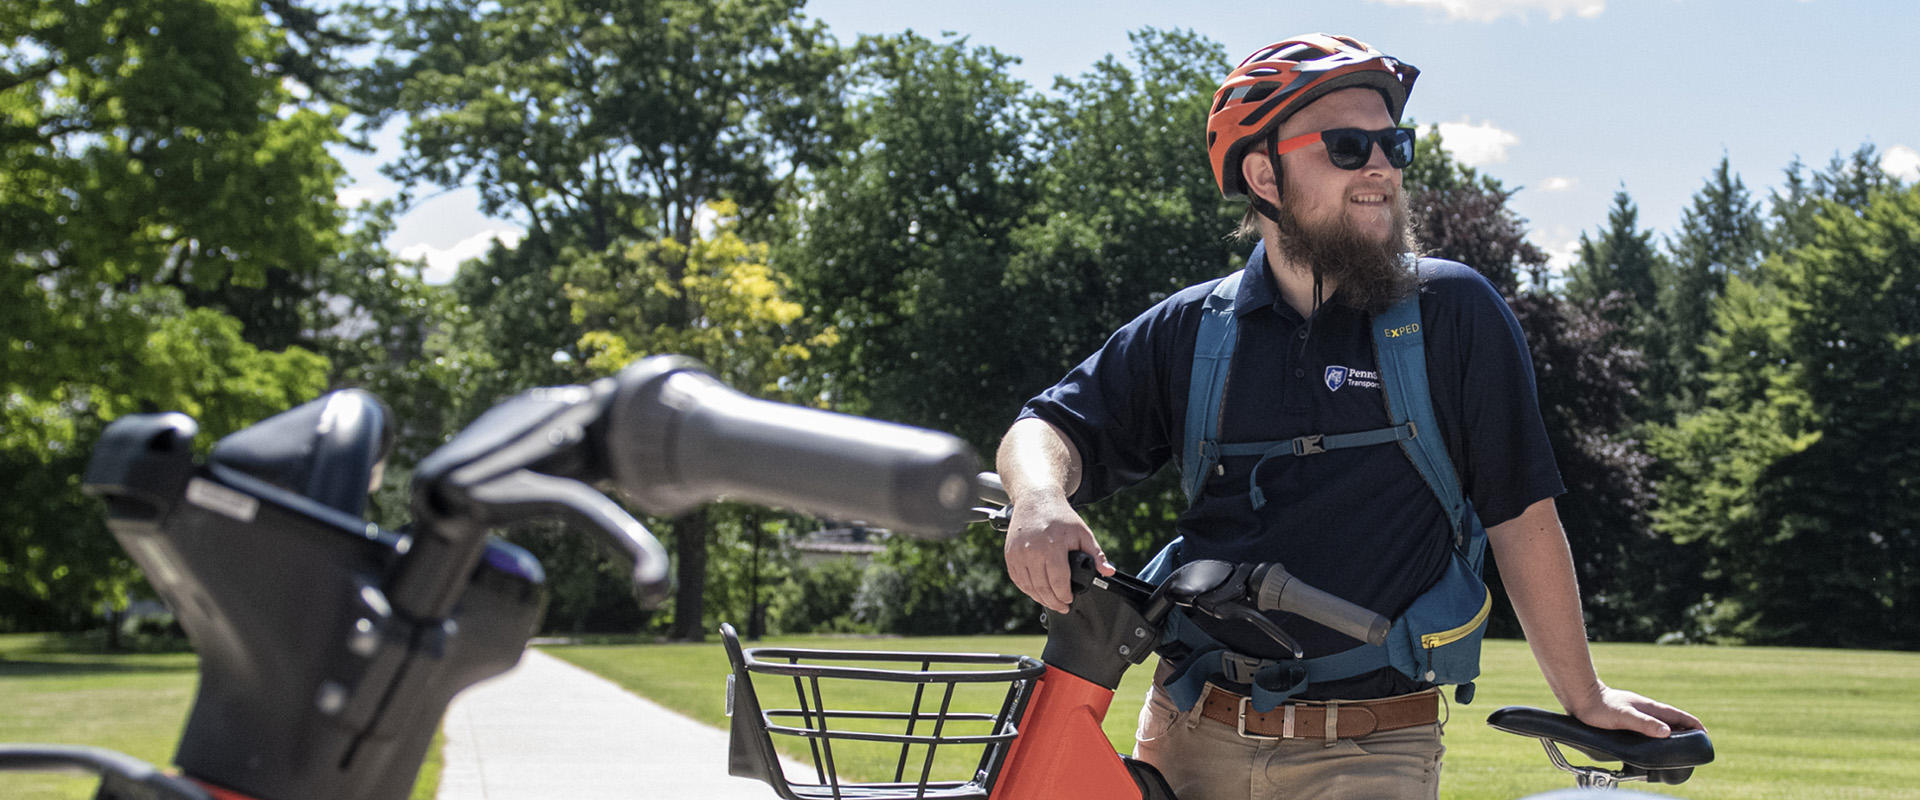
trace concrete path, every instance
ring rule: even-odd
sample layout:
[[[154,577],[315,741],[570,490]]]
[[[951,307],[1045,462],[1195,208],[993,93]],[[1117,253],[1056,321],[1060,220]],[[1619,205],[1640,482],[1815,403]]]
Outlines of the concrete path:
[[[514,670],[469,689],[452,703],[444,721],[445,741],[439,800],[630,800],[653,797],[711,800],[775,800],[773,790],[762,782],[727,775],[727,735],[628,692],[613,683],[538,650],[528,650]]]

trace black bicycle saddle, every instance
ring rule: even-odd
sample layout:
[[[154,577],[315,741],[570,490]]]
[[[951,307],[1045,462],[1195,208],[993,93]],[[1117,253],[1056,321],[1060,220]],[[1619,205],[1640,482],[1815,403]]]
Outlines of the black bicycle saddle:
[[[1704,730],[1675,731],[1667,738],[1653,738],[1627,731],[1594,728],[1566,715],[1531,707],[1509,706],[1498,709],[1489,715],[1487,724],[1499,730],[1546,740],[1571,747],[1596,760],[1623,762],[1625,775],[1646,777],[1649,782],[1679,784],[1689,778],[1694,767],[1711,762],[1714,758],[1713,745]]]

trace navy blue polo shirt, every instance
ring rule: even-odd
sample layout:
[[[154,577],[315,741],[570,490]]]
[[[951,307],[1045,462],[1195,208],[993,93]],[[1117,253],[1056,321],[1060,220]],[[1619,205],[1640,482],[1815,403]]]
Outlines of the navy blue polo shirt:
[[[1256,511],[1248,497],[1257,456],[1226,458],[1176,524],[1188,558],[1248,562],[1277,561],[1313,585],[1393,618],[1440,576],[1452,534],[1439,502],[1396,443],[1269,460],[1257,473],[1267,504]],[[1542,421],[1524,337],[1507,304],[1481,275],[1460,263],[1424,260],[1419,290],[1430,388],[1443,439],[1467,495],[1487,527],[1511,520],[1533,503],[1564,491]],[[1235,306],[1239,329],[1221,417],[1221,444],[1373,430],[1389,426],[1367,315],[1337,303],[1325,304],[1310,322],[1282,300],[1259,245],[1248,260]],[[1020,416],[1044,419],[1066,433],[1083,460],[1083,479],[1071,501],[1088,504],[1153,474],[1181,447],[1195,343],[1204,299],[1219,281],[1213,280],[1179,291],[1116,331],[1101,349],[1027,404]],[[1317,625],[1278,615],[1281,626],[1300,639],[1310,657],[1346,650],[1356,642]],[[1242,652],[1279,656],[1275,646],[1242,630],[1209,631]],[[1410,684],[1384,687],[1374,694],[1412,689]]]

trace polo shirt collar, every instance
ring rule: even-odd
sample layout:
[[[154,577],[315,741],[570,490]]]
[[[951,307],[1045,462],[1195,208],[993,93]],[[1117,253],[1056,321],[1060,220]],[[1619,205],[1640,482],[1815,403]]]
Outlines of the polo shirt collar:
[[[1235,316],[1244,316],[1254,310],[1274,306],[1279,300],[1278,290],[1266,260],[1264,240],[1256,244],[1244,268],[1246,273],[1242,278],[1235,301]]]

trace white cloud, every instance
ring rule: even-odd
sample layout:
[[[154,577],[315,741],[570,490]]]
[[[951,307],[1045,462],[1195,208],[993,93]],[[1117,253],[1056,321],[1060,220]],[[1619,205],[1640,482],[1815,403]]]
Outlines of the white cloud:
[[[483,230],[444,248],[439,248],[424,243],[405,246],[399,253],[402,258],[411,261],[424,260],[427,265],[423,278],[429,284],[444,284],[450,282],[456,274],[461,263],[485,254],[495,239],[511,248],[524,237],[524,230],[516,228],[491,228]]]
[[[1442,10],[1449,18],[1485,22],[1493,21],[1507,15],[1525,18],[1535,11],[1544,12],[1550,20],[1558,20],[1569,15],[1590,19],[1598,16],[1605,11],[1605,0],[1370,0],[1374,2],[1394,5],[1417,6]]]
[[[1559,192],[1572,190],[1579,185],[1579,179],[1570,177],[1556,176],[1545,179],[1539,187],[1540,191],[1547,192]]]
[[[1507,161],[1507,149],[1521,142],[1519,137],[1512,133],[1495,127],[1490,121],[1472,125],[1464,116],[1459,122],[1441,122],[1438,126],[1445,147],[1460,163],[1475,167]]]
[[[382,199],[389,193],[381,189],[355,185],[337,188],[335,192],[336,201],[340,206],[350,209],[355,208],[365,202]]]
[[[1906,181],[1920,180],[1920,153],[1913,148],[1903,145],[1894,145],[1886,150],[1879,163],[1880,167],[1888,173]]]
[[[1580,243],[1578,238],[1564,239],[1559,244],[1546,248],[1549,255],[1549,267],[1554,273],[1564,276],[1578,260],[1580,256]]]

